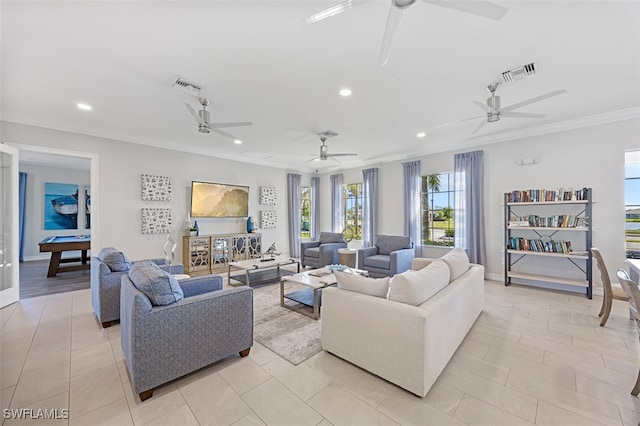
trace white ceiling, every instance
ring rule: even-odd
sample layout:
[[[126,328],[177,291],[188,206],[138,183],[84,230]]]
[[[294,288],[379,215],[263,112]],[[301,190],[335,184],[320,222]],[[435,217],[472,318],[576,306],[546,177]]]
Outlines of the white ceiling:
[[[311,25],[295,21],[334,3],[330,1],[215,1],[41,2],[1,1],[1,116],[4,120],[304,171],[354,167],[497,141],[509,137],[637,115],[640,108],[640,1],[496,1],[510,11],[498,22],[419,1],[405,11],[386,67],[377,64],[390,1],[367,1],[342,14]],[[518,111],[549,114],[545,119],[503,118],[500,122],[487,124],[476,136],[470,135],[478,120],[437,127],[483,113],[471,100],[485,101],[488,83],[499,80],[502,71],[533,61],[540,70],[535,76],[499,87],[503,106],[563,88],[568,93],[528,106]],[[183,104],[199,105],[194,97],[170,87],[177,74],[207,86],[201,94],[211,99],[211,121],[252,121],[254,126],[223,129],[244,140],[241,146],[219,135],[198,133],[196,123]],[[359,156],[343,158],[341,165],[331,161],[305,162],[319,152],[318,132],[333,130],[341,135],[328,141],[329,153],[356,152]],[[352,88],[353,96],[344,99],[337,93],[343,87]],[[75,108],[79,101],[94,106],[90,113]],[[419,130],[428,133],[422,140],[415,137]]]

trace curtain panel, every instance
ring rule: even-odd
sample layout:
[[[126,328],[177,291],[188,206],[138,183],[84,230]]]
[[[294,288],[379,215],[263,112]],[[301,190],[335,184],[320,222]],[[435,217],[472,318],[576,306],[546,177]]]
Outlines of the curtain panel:
[[[484,178],[483,151],[475,151],[466,153],[456,154],[454,158],[454,185],[455,189],[454,202],[454,245],[465,249],[471,262],[486,266],[484,215]]]
[[[330,175],[332,219],[331,226],[332,232],[342,232],[344,228],[343,216],[344,218],[342,196],[343,178],[343,173]]]
[[[27,173],[23,172],[19,172],[19,194],[18,192],[19,199],[18,203],[19,213],[19,261],[24,261],[24,242],[25,238],[26,216],[26,193],[27,177]]]
[[[370,169],[363,169],[363,213],[362,236],[362,247],[370,247],[374,245],[378,227],[378,168],[372,168]]]
[[[298,258],[300,257],[300,246],[301,240],[300,236],[301,232],[301,225],[300,221],[301,217],[301,175],[292,173],[287,173],[288,210],[289,234],[290,253],[291,257]]]
[[[416,257],[422,256],[422,231],[421,208],[421,172],[420,170],[421,164],[420,160],[402,163],[404,175],[404,233],[412,239],[414,246]]]
[[[310,236],[313,241],[318,241],[320,236],[320,219],[319,186],[320,178],[316,176],[311,178],[311,195],[310,193],[311,201],[311,221]]]

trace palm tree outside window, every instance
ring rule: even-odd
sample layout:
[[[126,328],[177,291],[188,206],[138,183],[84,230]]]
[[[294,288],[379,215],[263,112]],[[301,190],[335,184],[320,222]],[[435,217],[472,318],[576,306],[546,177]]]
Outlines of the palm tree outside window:
[[[445,173],[422,176],[422,186],[421,193],[423,241],[423,245],[453,246],[454,226],[453,208],[454,204],[454,178],[453,171],[449,173]]]
[[[362,195],[362,183],[361,183],[343,185],[343,206],[345,230],[345,238],[349,239],[362,240],[362,206],[363,202]]]
[[[301,238],[310,238],[310,223],[311,199],[311,195],[310,187],[306,186],[302,186],[301,189]]]

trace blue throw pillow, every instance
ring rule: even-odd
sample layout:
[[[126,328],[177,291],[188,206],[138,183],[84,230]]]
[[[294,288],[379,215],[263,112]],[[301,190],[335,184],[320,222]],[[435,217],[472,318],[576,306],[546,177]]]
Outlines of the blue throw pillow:
[[[154,306],[171,304],[183,299],[184,295],[182,289],[174,277],[161,269],[154,262],[147,260],[135,262],[127,274],[136,288],[146,295]]]
[[[117,272],[126,271],[131,268],[132,264],[121,251],[118,250],[113,247],[105,247],[98,253],[97,258],[107,265],[112,272]]]

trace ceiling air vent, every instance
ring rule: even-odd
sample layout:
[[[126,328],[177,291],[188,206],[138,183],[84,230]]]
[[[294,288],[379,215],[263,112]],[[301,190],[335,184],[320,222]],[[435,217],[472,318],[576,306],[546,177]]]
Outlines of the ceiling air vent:
[[[199,92],[204,89],[204,86],[198,83],[191,81],[189,81],[179,76],[177,76],[173,82],[172,87],[179,89],[191,95],[198,96]]]
[[[506,71],[502,73],[503,82],[507,83],[524,79],[526,77],[536,74],[536,64],[534,62]]]

